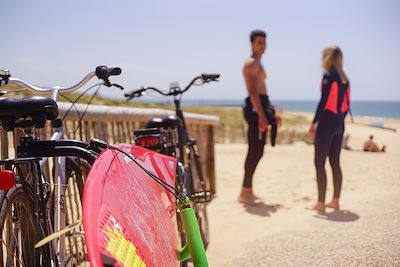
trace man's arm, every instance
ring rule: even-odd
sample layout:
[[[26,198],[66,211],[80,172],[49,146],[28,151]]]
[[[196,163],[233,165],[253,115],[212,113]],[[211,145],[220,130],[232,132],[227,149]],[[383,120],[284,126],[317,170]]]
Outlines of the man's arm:
[[[258,117],[258,123],[259,129],[263,132],[267,131],[268,122],[260,100],[259,94],[256,87],[258,76],[257,76],[260,70],[260,65],[253,60],[248,60],[245,64],[243,71],[244,76],[249,97],[253,107],[257,113]]]

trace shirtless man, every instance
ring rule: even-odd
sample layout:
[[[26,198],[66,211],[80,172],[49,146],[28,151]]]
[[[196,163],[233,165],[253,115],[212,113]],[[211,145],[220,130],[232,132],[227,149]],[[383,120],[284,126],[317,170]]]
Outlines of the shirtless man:
[[[246,204],[255,204],[258,198],[254,193],[252,189],[252,179],[257,165],[263,154],[264,147],[266,140],[266,134],[268,130],[268,121],[264,110],[272,105],[271,104],[268,98],[266,84],[265,86],[266,73],[261,63],[261,58],[265,51],[266,47],[266,33],[260,30],[256,30],[251,32],[250,38],[252,51],[251,57],[247,59],[244,65],[243,72],[248,94],[245,107],[243,109],[244,116],[248,125],[248,152],[245,163],[245,172],[242,190],[239,196],[239,202]],[[275,118],[278,124],[282,123],[279,115],[275,113]]]

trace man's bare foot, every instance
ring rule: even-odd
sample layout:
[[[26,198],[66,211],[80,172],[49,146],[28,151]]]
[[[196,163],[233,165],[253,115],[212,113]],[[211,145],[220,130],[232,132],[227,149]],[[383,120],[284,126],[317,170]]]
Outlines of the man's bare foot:
[[[238,201],[243,204],[252,205],[254,205],[258,203],[258,201],[257,200],[261,199],[253,193],[252,188],[249,188],[243,187],[239,196]]]
[[[320,212],[324,212],[325,210],[325,203],[323,202],[317,202],[316,204],[310,207],[306,207],[308,208],[306,209],[313,210]]]
[[[331,202],[328,203],[324,206],[337,210],[339,210],[340,206],[339,205],[339,199],[337,198],[333,198]]]

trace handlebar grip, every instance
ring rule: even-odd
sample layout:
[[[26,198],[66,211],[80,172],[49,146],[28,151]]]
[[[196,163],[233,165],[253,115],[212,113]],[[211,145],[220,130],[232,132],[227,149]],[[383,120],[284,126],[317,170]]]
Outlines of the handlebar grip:
[[[121,68],[117,67],[111,68],[109,68],[105,66],[98,66],[95,71],[96,75],[99,79],[106,79],[110,76],[116,75],[120,75],[122,71],[121,72]]]
[[[216,81],[220,76],[220,74],[210,74],[202,73],[204,74],[200,74],[202,75],[200,76],[203,81]]]
[[[103,80],[105,85],[109,87],[113,86],[112,85],[108,79],[109,76],[117,75],[121,74],[121,70],[119,67],[109,68],[105,66],[99,66],[97,67],[96,68],[95,73],[98,78]]]

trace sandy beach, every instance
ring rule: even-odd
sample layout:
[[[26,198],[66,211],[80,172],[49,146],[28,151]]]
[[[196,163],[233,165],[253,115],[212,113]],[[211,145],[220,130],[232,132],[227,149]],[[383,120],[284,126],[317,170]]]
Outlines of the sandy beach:
[[[316,202],[317,190],[313,160],[313,146],[302,142],[289,145],[266,146],[264,156],[256,171],[254,179],[254,191],[263,201],[257,206],[246,206],[238,203],[237,198],[242,182],[244,161],[247,148],[247,144],[216,144],[217,196],[208,207],[211,232],[211,242],[207,252],[210,266],[400,266],[400,211],[398,207],[400,202],[400,120],[361,118],[354,118],[359,122],[384,122],[386,126],[396,128],[397,132],[348,123],[345,130],[350,136],[348,144],[354,150],[342,150],[341,160],[343,175],[343,183],[341,199],[341,210],[337,211],[328,209],[322,214],[304,209]],[[376,143],[387,145],[387,153],[361,152],[362,144],[370,134],[374,134]],[[333,189],[330,167],[327,162],[328,185],[327,202],[331,199]]]

